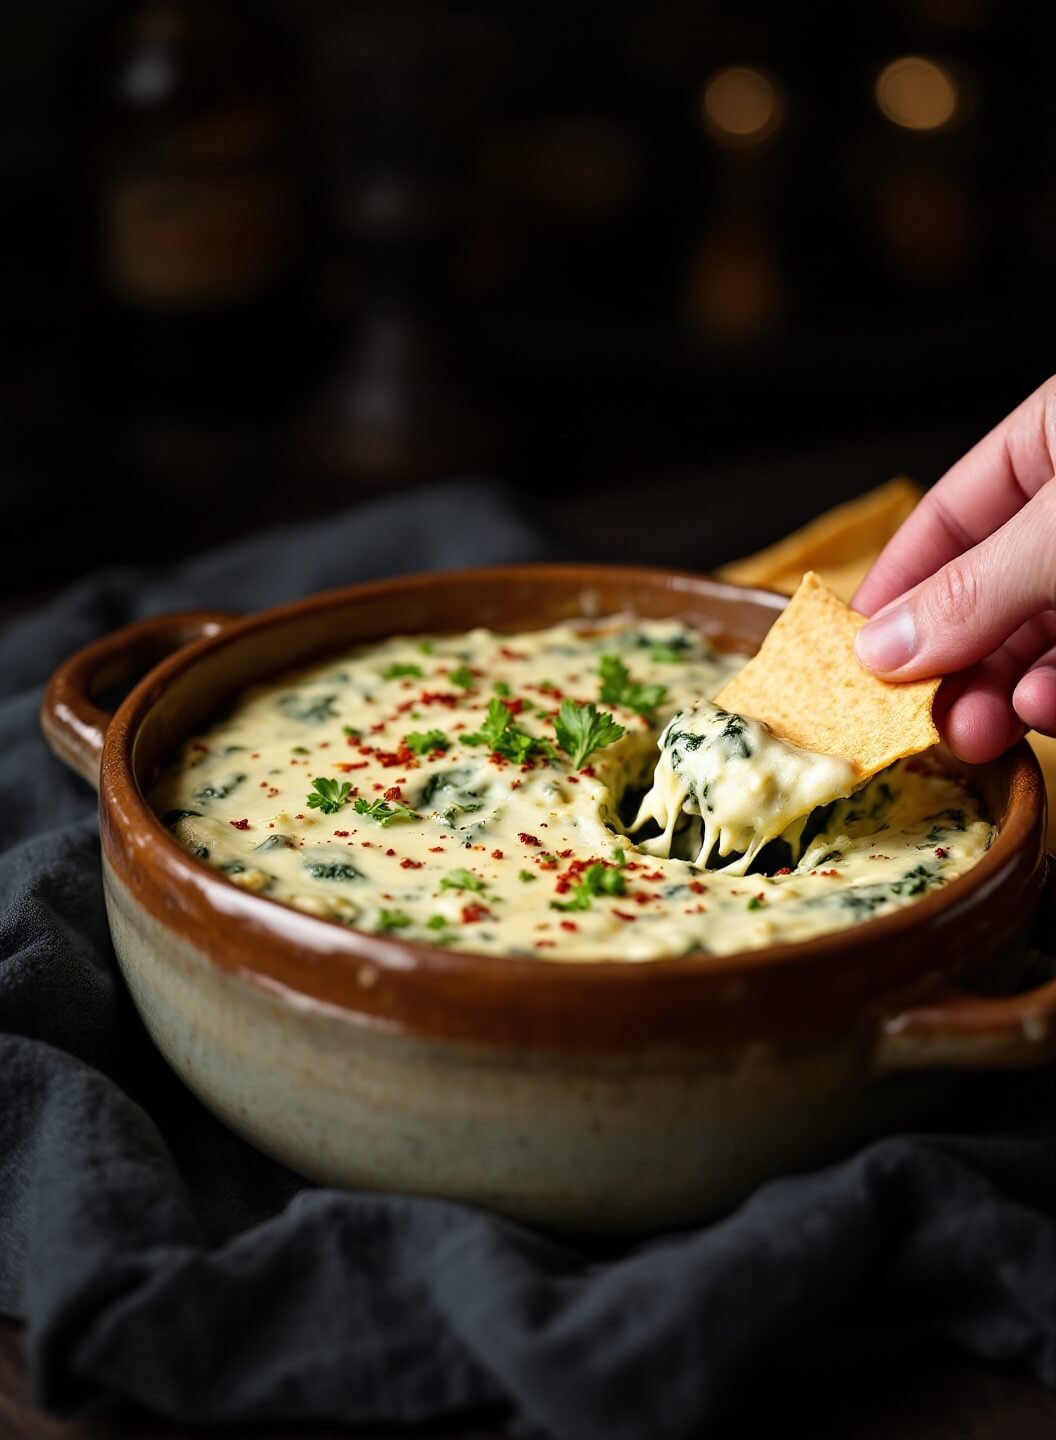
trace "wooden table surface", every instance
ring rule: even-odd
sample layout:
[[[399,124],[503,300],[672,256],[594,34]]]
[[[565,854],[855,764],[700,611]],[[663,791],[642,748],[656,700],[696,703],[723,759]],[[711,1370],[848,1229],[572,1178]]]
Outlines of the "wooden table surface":
[[[1056,1435],[1056,1395],[1033,1382],[953,1358],[897,1380],[888,1376],[849,1388],[838,1386],[776,1417],[773,1432],[785,1440],[949,1440],[1053,1440]],[[0,1440],[201,1440],[202,1430],[155,1420],[141,1413],[89,1421],[62,1421],[45,1414],[31,1402],[21,1326],[0,1318]],[[351,1428],[280,1424],[254,1425],[227,1432],[241,1440],[339,1440],[395,1440],[399,1435],[420,1440],[507,1440],[504,1428],[486,1424],[443,1425],[407,1429],[388,1427]],[[709,1431],[708,1440],[746,1440],[747,1429],[733,1418],[719,1436]]]

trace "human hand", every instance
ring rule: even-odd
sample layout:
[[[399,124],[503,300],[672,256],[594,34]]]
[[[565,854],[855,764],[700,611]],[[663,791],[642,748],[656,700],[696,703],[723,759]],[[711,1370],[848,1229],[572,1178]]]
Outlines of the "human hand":
[[[968,763],[982,763],[1004,752],[1030,728],[1056,735],[1056,377],[1047,381],[948,471],[923,499],[882,552],[852,600],[853,607],[874,618],[860,630],[855,644],[860,662],[885,678],[902,681],[948,675],[937,696],[936,721],[952,751]]]

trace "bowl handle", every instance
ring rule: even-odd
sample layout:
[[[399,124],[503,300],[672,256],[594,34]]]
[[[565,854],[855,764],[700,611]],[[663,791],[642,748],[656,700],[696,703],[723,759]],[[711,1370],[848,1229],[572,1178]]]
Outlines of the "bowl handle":
[[[1030,990],[1006,996],[980,996],[946,985],[923,1001],[879,1022],[872,1065],[878,1073],[934,1068],[1026,1068],[1056,1061],[1056,977]],[[1056,920],[1056,854],[1048,854],[1042,902],[1042,924]]]
[[[100,693],[142,677],[159,662],[184,645],[212,635],[238,618],[226,612],[186,612],[151,618],[124,627],[78,651],[59,666],[50,679],[41,708],[41,724],[46,741],[55,755],[98,789],[101,755],[110,714],[94,702]]]

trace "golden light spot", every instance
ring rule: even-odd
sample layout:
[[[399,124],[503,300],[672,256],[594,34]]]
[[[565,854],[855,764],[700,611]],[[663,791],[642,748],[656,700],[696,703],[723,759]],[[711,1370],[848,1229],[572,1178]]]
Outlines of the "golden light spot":
[[[876,82],[875,93],[877,105],[888,120],[902,128],[920,131],[938,130],[951,120],[957,108],[958,96],[956,84],[947,70],[937,63],[920,56],[905,56],[892,61],[881,70]]]
[[[752,145],[765,141],[781,124],[781,100],[775,85],[765,74],[752,68],[736,66],[717,71],[706,83],[703,95],[703,117],[709,131],[716,140],[726,145]]]

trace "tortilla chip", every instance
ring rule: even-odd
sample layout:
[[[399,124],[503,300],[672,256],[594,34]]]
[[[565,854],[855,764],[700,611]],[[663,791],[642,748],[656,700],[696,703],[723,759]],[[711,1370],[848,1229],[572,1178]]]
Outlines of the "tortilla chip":
[[[814,572],[808,572],[789,604],[768,633],[759,651],[714,699],[722,708],[766,722],[776,734],[805,749],[847,759],[862,780],[901,758],[926,750],[940,739],[932,718],[932,705],[940,680],[895,684],[878,679],[861,667],[853,651],[854,636],[866,620],[828,590]]]
[[[1027,738],[1040,764],[1045,782],[1049,805],[1048,824],[1048,848],[1056,853],[1056,739],[1030,731]]]
[[[792,595],[807,569],[818,571],[824,583],[841,598],[849,600],[884,546],[915,507],[923,491],[905,477],[897,477],[862,496],[831,509],[773,545],[753,555],[725,565],[715,572],[719,578],[746,585],[760,585]]]

